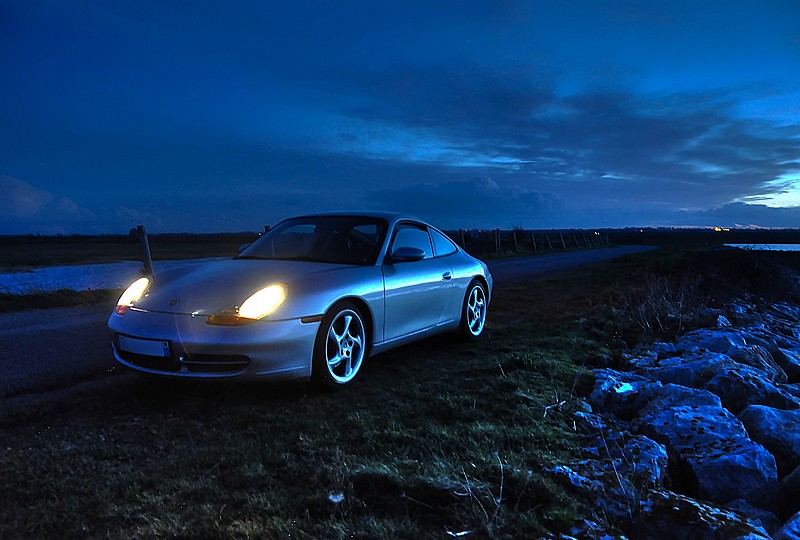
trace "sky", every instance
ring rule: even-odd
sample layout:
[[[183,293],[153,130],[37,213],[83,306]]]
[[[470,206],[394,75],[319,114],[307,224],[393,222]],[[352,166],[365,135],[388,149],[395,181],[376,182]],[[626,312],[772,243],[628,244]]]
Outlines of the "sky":
[[[709,1],[374,1],[137,0],[131,1],[0,0],[0,234],[124,233],[140,224],[150,232],[226,232],[254,230],[296,214],[333,210],[389,210],[412,213],[442,228],[581,228],[643,226],[800,227],[800,3],[795,0]]]

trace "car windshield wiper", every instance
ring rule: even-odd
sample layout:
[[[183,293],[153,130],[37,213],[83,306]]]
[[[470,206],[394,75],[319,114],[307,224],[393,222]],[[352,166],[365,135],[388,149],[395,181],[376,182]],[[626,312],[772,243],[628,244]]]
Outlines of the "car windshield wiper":
[[[316,257],[305,256],[285,257],[281,257],[277,256],[273,257],[266,256],[246,255],[240,255],[233,258],[238,259],[245,259],[268,260],[298,261],[311,262],[318,262],[322,263],[327,262]]]
[[[276,258],[282,260],[294,261],[315,262],[326,262],[316,257],[306,256],[298,256],[294,257],[288,257]]]

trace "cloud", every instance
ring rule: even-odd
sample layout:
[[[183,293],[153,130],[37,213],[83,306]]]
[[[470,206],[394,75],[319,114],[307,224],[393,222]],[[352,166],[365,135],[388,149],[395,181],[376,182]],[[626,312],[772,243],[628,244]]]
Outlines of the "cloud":
[[[518,187],[502,188],[489,176],[479,176],[467,181],[451,181],[434,184],[430,183],[409,185],[404,187],[377,190],[367,193],[366,199],[374,209],[390,210],[408,213],[430,220],[434,224],[443,228],[508,227],[515,225],[523,225],[528,227],[543,226],[563,209],[564,203],[557,195],[529,191]]]
[[[731,203],[721,207],[696,213],[697,222],[706,225],[715,225],[731,227],[756,227],[779,228],[795,228],[800,227],[800,207],[791,207],[777,208],[759,204]]]
[[[73,232],[76,224],[91,221],[95,217],[92,212],[81,207],[72,200],[64,196],[58,196],[52,193],[35,187],[28,183],[9,176],[0,175],[0,234],[43,233],[56,233]]]
[[[635,94],[631,90],[587,88],[568,94],[558,91],[556,81],[531,66],[496,69],[455,62],[449,65],[401,68],[394,71],[347,74],[351,92],[361,92],[363,106],[340,109],[340,125],[347,138],[333,142],[329,149],[363,157],[409,163],[434,163],[445,169],[498,169],[515,178],[512,182],[530,191],[557,193],[574,205],[670,207],[676,210],[697,211],[776,193],[780,188],[776,180],[800,173],[800,126],[767,119],[743,117],[739,105],[766,91],[755,87],[695,92]]]

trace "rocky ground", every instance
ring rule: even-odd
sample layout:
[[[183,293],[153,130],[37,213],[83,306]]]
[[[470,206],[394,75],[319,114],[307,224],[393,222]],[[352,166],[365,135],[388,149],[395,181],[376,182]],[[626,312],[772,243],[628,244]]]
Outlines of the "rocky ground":
[[[800,277],[796,272],[781,268],[781,284],[773,283],[771,288],[792,288],[783,294],[762,296],[749,292],[695,312],[690,322],[694,329],[678,333],[673,339],[626,347],[596,359],[592,368],[595,377],[591,392],[579,401],[573,424],[584,440],[586,459],[554,467],[553,476],[596,504],[595,516],[576,525],[571,536],[577,538],[729,538],[800,538],[800,310],[796,297]]]

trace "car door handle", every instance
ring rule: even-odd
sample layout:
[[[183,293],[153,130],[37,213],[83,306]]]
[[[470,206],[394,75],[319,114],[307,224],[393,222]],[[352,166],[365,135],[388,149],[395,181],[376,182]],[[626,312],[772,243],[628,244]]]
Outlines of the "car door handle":
[[[442,274],[442,280],[447,281],[451,279],[452,277],[452,276],[451,272],[447,271]]]

